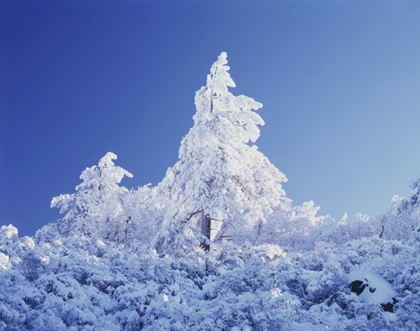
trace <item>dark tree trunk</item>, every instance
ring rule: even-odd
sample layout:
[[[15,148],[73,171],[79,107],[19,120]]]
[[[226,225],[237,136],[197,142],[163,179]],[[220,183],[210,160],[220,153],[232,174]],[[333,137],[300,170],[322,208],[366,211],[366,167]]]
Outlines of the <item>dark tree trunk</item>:
[[[205,251],[209,251],[210,249],[210,245],[211,225],[211,220],[210,216],[205,214],[204,211],[201,211],[201,234],[207,238],[206,241],[201,244],[201,246]]]
[[[382,221],[381,232],[379,236],[379,238],[382,238],[385,228],[384,223],[384,218],[383,216]]]

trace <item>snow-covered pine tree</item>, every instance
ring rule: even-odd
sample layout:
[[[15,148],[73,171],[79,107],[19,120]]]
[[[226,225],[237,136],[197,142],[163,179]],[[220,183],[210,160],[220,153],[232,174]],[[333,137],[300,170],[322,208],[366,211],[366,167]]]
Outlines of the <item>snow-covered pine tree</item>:
[[[192,241],[208,250],[212,240],[230,239],[235,243],[253,243],[258,235],[258,231],[274,208],[289,208],[290,202],[280,184],[288,180],[257,148],[254,144],[260,133],[258,126],[265,123],[254,110],[261,108],[262,104],[246,96],[234,96],[227,88],[236,86],[228,72],[227,55],[224,51],[212,66],[205,85],[196,93],[195,102],[197,111],[193,118],[194,125],[182,140],[179,152],[179,160],[167,173],[160,186],[168,195],[170,201],[163,224],[163,230],[158,239],[157,248],[163,251],[170,251],[175,246],[185,246],[185,240]]]
[[[125,176],[130,177],[134,177],[131,173],[120,167],[115,165],[113,161],[118,158],[114,153],[108,152],[105,156],[101,158],[97,166],[93,166],[84,170],[81,175],[82,183],[76,186],[76,193],[61,195],[52,199],[51,206],[60,208],[60,213],[66,213],[61,222],[61,226],[70,231],[74,230],[79,231],[81,235],[91,236],[95,234],[102,235],[111,239],[117,239],[118,235],[122,231],[121,227],[124,225],[124,221],[118,218],[122,210],[122,198],[128,194],[127,188],[118,185]]]

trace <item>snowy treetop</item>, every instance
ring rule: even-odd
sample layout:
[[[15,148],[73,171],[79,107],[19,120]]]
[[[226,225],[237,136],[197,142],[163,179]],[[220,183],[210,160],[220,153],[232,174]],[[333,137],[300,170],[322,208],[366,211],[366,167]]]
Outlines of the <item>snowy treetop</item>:
[[[195,101],[197,112],[193,117],[195,122],[211,120],[212,116],[218,116],[221,123],[218,127],[222,135],[230,132],[239,137],[241,142],[256,141],[259,136],[259,132],[258,125],[264,125],[262,118],[250,110],[256,110],[262,107],[262,104],[249,97],[241,95],[235,97],[227,88],[236,86],[229,73],[229,66],[227,66],[227,54],[222,52],[217,61],[213,64],[207,77],[207,84],[200,89],[196,94]],[[225,127],[227,131],[223,130]]]

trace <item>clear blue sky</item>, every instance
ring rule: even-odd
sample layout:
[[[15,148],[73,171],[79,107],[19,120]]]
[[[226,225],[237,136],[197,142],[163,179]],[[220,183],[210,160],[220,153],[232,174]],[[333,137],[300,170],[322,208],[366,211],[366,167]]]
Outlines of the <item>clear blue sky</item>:
[[[135,177],[122,182],[128,188],[150,183],[156,184],[176,161],[180,141],[192,125],[195,92],[203,85],[210,67],[222,50],[227,52],[232,76],[238,86],[232,93],[247,95],[265,104],[260,113],[266,122],[256,145],[290,180],[284,185],[287,195],[297,203],[310,200],[321,206],[320,213],[340,218],[345,211],[350,215],[360,212],[373,216],[385,208],[394,194],[408,194],[410,180],[420,175],[420,7],[418,1],[343,1],[77,1],[0,1],[0,225],[11,223],[18,227],[21,235],[32,235],[40,226],[61,218],[57,210],[49,208],[51,198],[62,193],[72,193],[80,181],[78,177],[85,168],[94,164],[108,151],[118,154],[117,164],[133,173]]]

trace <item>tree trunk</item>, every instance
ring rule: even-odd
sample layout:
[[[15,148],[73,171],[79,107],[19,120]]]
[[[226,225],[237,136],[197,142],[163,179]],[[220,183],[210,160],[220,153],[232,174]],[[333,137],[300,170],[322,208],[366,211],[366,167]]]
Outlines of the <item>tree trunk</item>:
[[[210,245],[211,225],[211,220],[210,216],[205,214],[204,211],[201,211],[201,234],[207,238],[207,240],[201,244],[201,246],[205,251],[209,251],[210,249]]]
[[[381,223],[382,223],[381,225],[381,229],[382,229],[380,234],[379,237],[380,238],[382,238],[385,228],[384,223],[384,218],[383,216]]]

